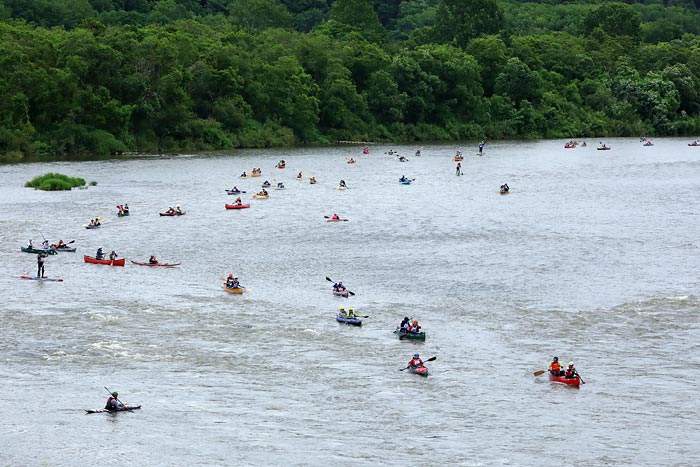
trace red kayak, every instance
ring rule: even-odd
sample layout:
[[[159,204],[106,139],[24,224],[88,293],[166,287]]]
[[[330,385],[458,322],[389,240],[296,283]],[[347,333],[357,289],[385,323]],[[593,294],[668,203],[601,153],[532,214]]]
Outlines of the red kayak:
[[[239,205],[231,204],[225,204],[226,209],[243,209],[250,208],[250,204],[243,204]]]
[[[559,383],[566,384],[576,387],[580,387],[580,378],[581,377],[577,376],[574,378],[567,378],[563,376],[555,376],[550,373],[549,374],[549,379],[550,381]]]
[[[564,145],[564,148],[568,149],[575,148],[576,148],[576,145]]]
[[[409,372],[414,374],[418,374],[420,376],[427,377],[429,373],[428,368],[424,366],[420,366],[416,368],[409,368]]]
[[[84,256],[84,262],[88,263],[108,265],[117,266],[125,266],[125,260],[124,258],[113,260],[106,259],[100,260],[88,256]]]
[[[346,222],[350,219],[345,219],[341,218],[335,219],[331,218],[326,221],[328,222]]]
[[[334,290],[333,293],[335,296],[348,297],[349,295],[349,293],[347,289],[344,289],[340,290]]]
[[[141,262],[133,261],[132,259],[131,263],[138,265],[153,267],[175,267],[181,264],[182,263],[155,263]]]

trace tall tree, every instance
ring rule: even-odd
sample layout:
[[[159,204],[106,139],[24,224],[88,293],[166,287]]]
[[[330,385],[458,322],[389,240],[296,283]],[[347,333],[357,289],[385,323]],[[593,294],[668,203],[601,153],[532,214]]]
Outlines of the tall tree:
[[[439,39],[445,41],[455,40],[458,46],[463,47],[472,39],[484,35],[497,34],[503,28],[504,20],[503,11],[496,0],[441,0],[437,9],[435,31]]]

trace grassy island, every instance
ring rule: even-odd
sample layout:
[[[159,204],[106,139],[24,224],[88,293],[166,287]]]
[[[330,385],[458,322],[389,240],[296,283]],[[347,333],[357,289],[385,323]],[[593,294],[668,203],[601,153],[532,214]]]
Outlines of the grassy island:
[[[30,187],[45,191],[49,191],[70,190],[75,187],[83,187],[87,184],[84,179],[76,177],[71,177],[58,173],[48,173],[41,176],[38,176],[31,180],[25,183],[25,187]]]

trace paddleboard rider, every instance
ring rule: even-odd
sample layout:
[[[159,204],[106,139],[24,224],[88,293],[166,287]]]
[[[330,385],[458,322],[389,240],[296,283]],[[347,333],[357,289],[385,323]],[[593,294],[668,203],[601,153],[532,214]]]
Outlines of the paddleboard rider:
[[[43,252],[38,254],[37,259],[37,277],[40,278],[44,277],[44,271],[45,257]]]

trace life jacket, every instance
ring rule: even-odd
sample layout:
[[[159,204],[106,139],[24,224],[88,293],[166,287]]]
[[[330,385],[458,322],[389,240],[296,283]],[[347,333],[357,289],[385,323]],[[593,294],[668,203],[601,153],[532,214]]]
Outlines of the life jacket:
[[[422,366],[423,362],[422,359],[418,358],[413,358],[409,363],[409,365],[414,366]]]
[[[557,362],[552,362],[550,366],[550,369],[554,375],[559,375],[560,371],[561,368],[559,363]]]
[[[575,369],[570,367],[567,367],[565,374],[565,377],[568,378],[574,378],[575,376]]]

